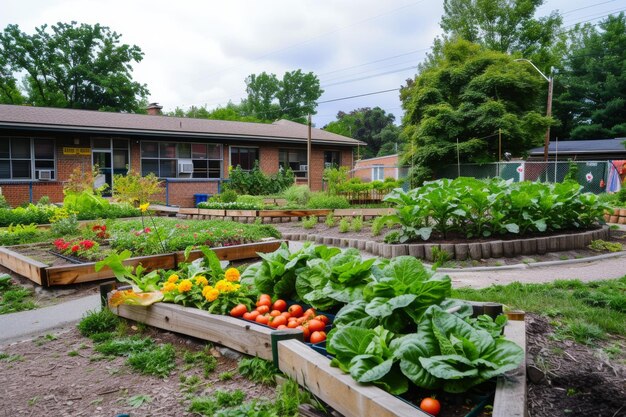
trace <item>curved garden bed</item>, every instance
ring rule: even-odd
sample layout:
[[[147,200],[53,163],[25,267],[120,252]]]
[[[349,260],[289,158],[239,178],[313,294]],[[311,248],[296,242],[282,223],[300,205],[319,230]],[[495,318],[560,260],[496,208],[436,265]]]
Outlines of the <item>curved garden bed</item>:
[[[470,241],[459,243],[441,243],[433,242],[398,244],[391,244],[363,239],[330,237],[322,235],[303,233],[283,233],[283,239],[290,240],[313,241],[317,243],[334,246],[355,248],[366,251],[374,255],[389,258],[406,255],[429,261],[435,260],[433,256],[434,247],[447,253],[451,259],[460,260],[511,257],[522,255],[544,254],[550,252],[563,251],[577,249],[585,249],[592,241],[601,239],[605,240],[609,239],[610,230],[608,226],[604,226],[598,229],[566,234],[554,234],[550,236],[533,237],[505,240],[497,239],[475,242]]]

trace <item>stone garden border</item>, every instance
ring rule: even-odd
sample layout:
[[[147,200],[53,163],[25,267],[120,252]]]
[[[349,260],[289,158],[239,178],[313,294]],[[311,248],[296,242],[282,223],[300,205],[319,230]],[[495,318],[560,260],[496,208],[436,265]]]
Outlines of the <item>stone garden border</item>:
[[[520,239],[504,240],[497,240],[485,242],[467,242],[454,244],[424,243],[398,244],[389,244],[361,239],[342,238],[302,233],[284,233],[282,238],[288,240],[311,241],[329,246],[357,248],[377,256],[388,258],[405,255],[409,255],[430,262],[434,261],[432,249],[437,248],[448,253],[451,259],[462,261],[470,259],[477,260],[491,258],[513,257],[523,255],[539,255],[551,252],[563,251],[586,248],[592,241],[600,239],[607,240],[610,234],[610,228],[605,225],[598,229],[585,231],[578,233]]]

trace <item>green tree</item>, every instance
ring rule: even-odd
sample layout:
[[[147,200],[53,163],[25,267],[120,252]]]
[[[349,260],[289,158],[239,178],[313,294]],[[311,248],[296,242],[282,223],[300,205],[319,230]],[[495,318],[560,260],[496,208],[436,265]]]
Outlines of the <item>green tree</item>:
[[[131,63],[143,60],[143,53],[139,47],[120,43],[121,35],[111,31],[107,26],[71,23],[37,27],[34,34],[30,35],[21,31],[18,25],[8,25],[0,35],[0,100],[6,103],[18,103],[22,100],[36,106],[134,112],[142,111],[141,105],[148,93],[146,86],[133,81],[131,75],[132,68]],[[24,74],[24,91],[17,90],[17,76]]]
[[[571,33],[570,48],[565,60],[565,68],[559,75],[559,83],[554,105],[555,113],[562,125],[553,132],[563,138],[592,139],[626,136],[626,18],[623,12],[618,15],[609,16],[597,26],[588,24],[576,27]]]
[[[543,4],[545,0],[444,0],[444,14],[441,21],[441,26],[448,39],[460,37],[474,43],[480,44],[491,50],[510,53],[517,53],[525,58],[533,60],[541,68],[548,68],[558,62],[562,50],[561,35],[562,18],[557,12],[553,12],[548,16],[540,18],[534,18],[537,8]]]
[[[367,143],[367,147],[361,150],[361,157],[366,158],[394,154],[399,141],[400,129],[394,125],[395,117],[393,114],[387,114],[384,109],[378,107],[373,108],[362,108],[356,109],[349,113],[341,112],[337,113],[337,120],[329,123],[324,129],[328,131],[361,140]]]
[[[262,120],[274,120],[282,118],[298,122],[305,123],[307,114],[316,114],[317,101],[323,92],[317,76],[311,72],[305,74],[300,70],[285,72],[283,78],[279,80],[275,74],[262,73],[257,75],[253,74],[246,78],[246,86],[247,98],[245,102],[248,114]]]
[[[247,107],[245,101],[241,104],[235,104],[230,102],[224,107],[220,106],[212,110],[208,110],[205,106],[192,106],[186,111],[178,106],[172,111],[167,113],[167,115],[177,117],[182,117],[217,120],[236,121],[260,123],[267,122],[266,120],[261,120],[253,116],[247,115]]]
[[[405,111],[404,124],[404,133],[411,143],[405,156],[405,162],[416,167],[412,173],[415,184],[433,177],[436,168],[457,161],[457,140],[461,162],[484,162],[498,160],[497,131],[502,128],[504,149],[516,155],[521,155],[531,147],[540,145],[547,126],[552,122],[542,114],[542,107],[539,99],[544,86],[533,69],[513,61],[512,57],[503,53],[488,50],[463,39],[443,44],[441,56],[435,65],[421,71],[412,82],[403,89],[401,97]]]

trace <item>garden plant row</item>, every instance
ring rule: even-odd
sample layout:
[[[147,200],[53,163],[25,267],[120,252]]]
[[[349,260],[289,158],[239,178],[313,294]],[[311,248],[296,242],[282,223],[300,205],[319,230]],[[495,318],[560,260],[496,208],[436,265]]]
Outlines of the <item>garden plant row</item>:
[[[323,378],[330,384],[318,394],[345,415],[424,415],[391,395],[427,396],[436,391],[444,399],[464,392],[489,394],[495,377],[506,372],[517,372],[524,359],[524,350],[519,346],[501,336],[507,320],[501,315],[495,320],[487,316],[472,317],[472,305],[449,299],[451,288],[450,278],[430,272],[414,257],[400,257],[392,260],[380,259],[363,260],[357,251],[309,245],[293,253],[284,245],[275,252],[260,255],[263,260],[246,268],[238,280],[232,270],[223,271],[212,252],[204,251],[206,256],[183,265],[178,270],[154,272],[139,278],[128,268],[114,268],[119,279],[133,285],[133,289],[114,293],[111,297],[113,308],[119,315],[178,332],[203,337],[247,353],[267,358],[273,353],[281,369],[308,386]],[[258,294],[271,294],[272,300],[289,299],[304,303],[316,310],[337,312],[325,346],[333,361],[303,349],[300,342],[278,340],[285,337],[293,337],[293,331],[274,332],[269,328],[230,317],[217,316],[209,313],[226,314],[235,307],[249,310],[262,301]],[[158,303],[147,308],[123,305],[152,303],[160,298],[183,306]],[[341,404],[335,393],[351,391],[352,395]],[[361,406],[351,410],[348,405],[362,401]],[[360,383],[382,387],[387,393]],[[363,404],[375,409],[364,411]]]

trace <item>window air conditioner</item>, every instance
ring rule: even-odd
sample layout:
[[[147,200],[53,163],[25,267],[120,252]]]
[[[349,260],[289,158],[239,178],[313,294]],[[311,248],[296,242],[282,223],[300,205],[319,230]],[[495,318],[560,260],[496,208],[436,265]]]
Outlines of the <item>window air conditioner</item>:
[[[40,170],[38,171],[39,175],[39,180],[45,181],[49,181],[52,180],[52,170]]]
[[[308,171],[308,165],[300,165],[299,167],[299,171]]]
[[[189,160],[185,160],[183,161],[179,161],[178,165],[179,169],[178,168],[179,174],[192,174],[194,170],[194,168],[193,163]]]

